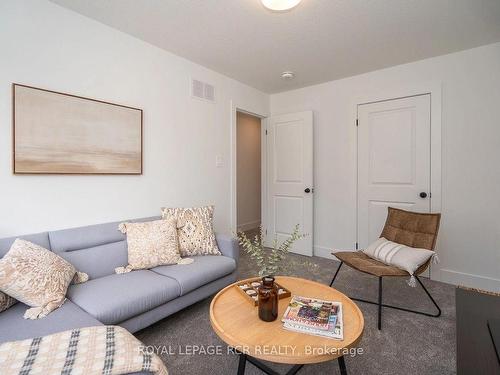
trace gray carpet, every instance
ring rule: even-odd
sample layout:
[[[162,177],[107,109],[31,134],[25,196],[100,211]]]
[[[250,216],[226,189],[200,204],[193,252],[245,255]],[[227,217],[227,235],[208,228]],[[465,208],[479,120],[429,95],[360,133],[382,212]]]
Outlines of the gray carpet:
[[[363,348],[364,353],[355,357],[345,357],[348,374],[456,374],[455,313],[454,286],[425,279],[424,283],[442,309],[441,317],[433,318],[390,309],[383,309],[382,320],[382,331],[378,331],[376,325],[377,307],[373,305],[357,303],[365,316],[365,331],[359,346]],[[211,329],[209,318],[210,297],[137,333],[136,336],[147,345],[166,346],[170,353],[159,353],[172,375],[185,374],[236,374],[238,363],[237,355],[226,354],[226,347]],[[394,279],[386,278],[384,282],[384,302],[432,312],[433,307],[422,289],[409,287],[403,279]],[[344,265],[335,282],[335,287],[348,295],[374,300],[377,298],[377,278],[356,272]],[[309,267],[298,266],[288,274],[306,278],[328,284],[339,262],[316,257],[311,258],[291,255],[296,260],[306,259],[318,265],[312,275]],[[304,366],[298,374],[339,374],[337,360],[325,363]],[[242,254],[238,270],[240,279],[256,275],[253,264],[246,254]],[[219,345],[223,348],[223,355],[212,355],[203,353],[194,355],[185,353],[194,345],[202,345],[206,348]],[[246,370],[246,375],[263,373],[248,362]],[[268,364],[280,373],[284,373],[292,366]]]

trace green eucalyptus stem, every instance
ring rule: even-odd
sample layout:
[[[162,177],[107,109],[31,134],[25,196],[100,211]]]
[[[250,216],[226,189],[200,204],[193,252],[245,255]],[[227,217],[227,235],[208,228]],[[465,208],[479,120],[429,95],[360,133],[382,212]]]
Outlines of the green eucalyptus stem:
[[[242,231],[238,231],[238,240],[243,249],[256,263],[257,267],[259,270],[259,276],[276,275],[286,267],[284,260],[287,256],[291,248],[295,242],[307,236],[299,232],[299,225],[296,224],[290,236],[280,244],[276,235],[273,240],[272,248],[268,251],[264,246],[265,240],[264,232],[261,225],[259,229],[259,233],[254,236],[253,241],[247,237],[246,233]]]

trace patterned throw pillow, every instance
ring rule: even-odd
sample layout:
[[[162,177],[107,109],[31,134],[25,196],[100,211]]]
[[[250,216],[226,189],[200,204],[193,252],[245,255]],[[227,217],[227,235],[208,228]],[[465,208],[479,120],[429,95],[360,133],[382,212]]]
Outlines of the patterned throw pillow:
[[[16,239],[8,252],[0,261],[0,290],[31,307],[24,314],[24,319],[37,319],[45,316],[62,305],[65,301],[65,297],[68,286],[72,281],[81,279],[78,275],[75,268],[68,262],[54,253],[40,246],[24,240]]]
[[[217,245],[213,228],[213,218],[214,206],[203,206],[205,207],[185,208],[162,208],[162,215],[163,219],[175,219],[177,222],[177,229],[181,256],[208,255],[221,255]]]
[[[0,292],[0,312],[5,311],[16,303],[17,303],[17,300],[6,294],[2,292]]]
[[[178,246],[178,240],[175,220],[159,220],[147,222],[129,223],[123,223],[119,225],[119,229],[122,233],[127,234],[128,256],[128,266],[115,269],[115,273],[123,273],[139,269],[147,269],[162,265],[168,265],[182,263]]]

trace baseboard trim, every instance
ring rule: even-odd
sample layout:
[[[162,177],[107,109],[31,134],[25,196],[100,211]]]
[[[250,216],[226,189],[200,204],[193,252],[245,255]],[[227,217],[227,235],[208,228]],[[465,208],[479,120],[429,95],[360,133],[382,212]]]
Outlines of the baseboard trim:
[[[497,279],[473,274],[465,273],[448,269],[440,269],[439,272],[440,277],[440,281],[447,283],[480,289],[495,292],[500,292],[500,279]]]
[[[247,231],[258,228],[260,226],[261,222],[260,220],[256,220],[256,221],[249,222],[237,225],[238,231]]]

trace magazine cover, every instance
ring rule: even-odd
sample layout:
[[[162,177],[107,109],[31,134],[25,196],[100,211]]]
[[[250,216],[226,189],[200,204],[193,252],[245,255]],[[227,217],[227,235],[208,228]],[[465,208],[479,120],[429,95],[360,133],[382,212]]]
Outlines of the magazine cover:
[[[298,296],[294,296],[290,302],[288,307],[283,317],[283,321],[287,323],[301,325],[315,329],[327,331],[336,325],[338,312],[338,306],[331,302],[311,298],[307,298]]]
[[[334,302],[333,305],[335,306],[337,313],[336,315],[331,314],[331,324],[328,330],[316,329],[302,325],[294,323],[290,321],[285,321],[283,325],[284,328],[291,331],[329,338],[339,340],[343,340],[343,333],[342,310],[342,304],[339,302]]]

